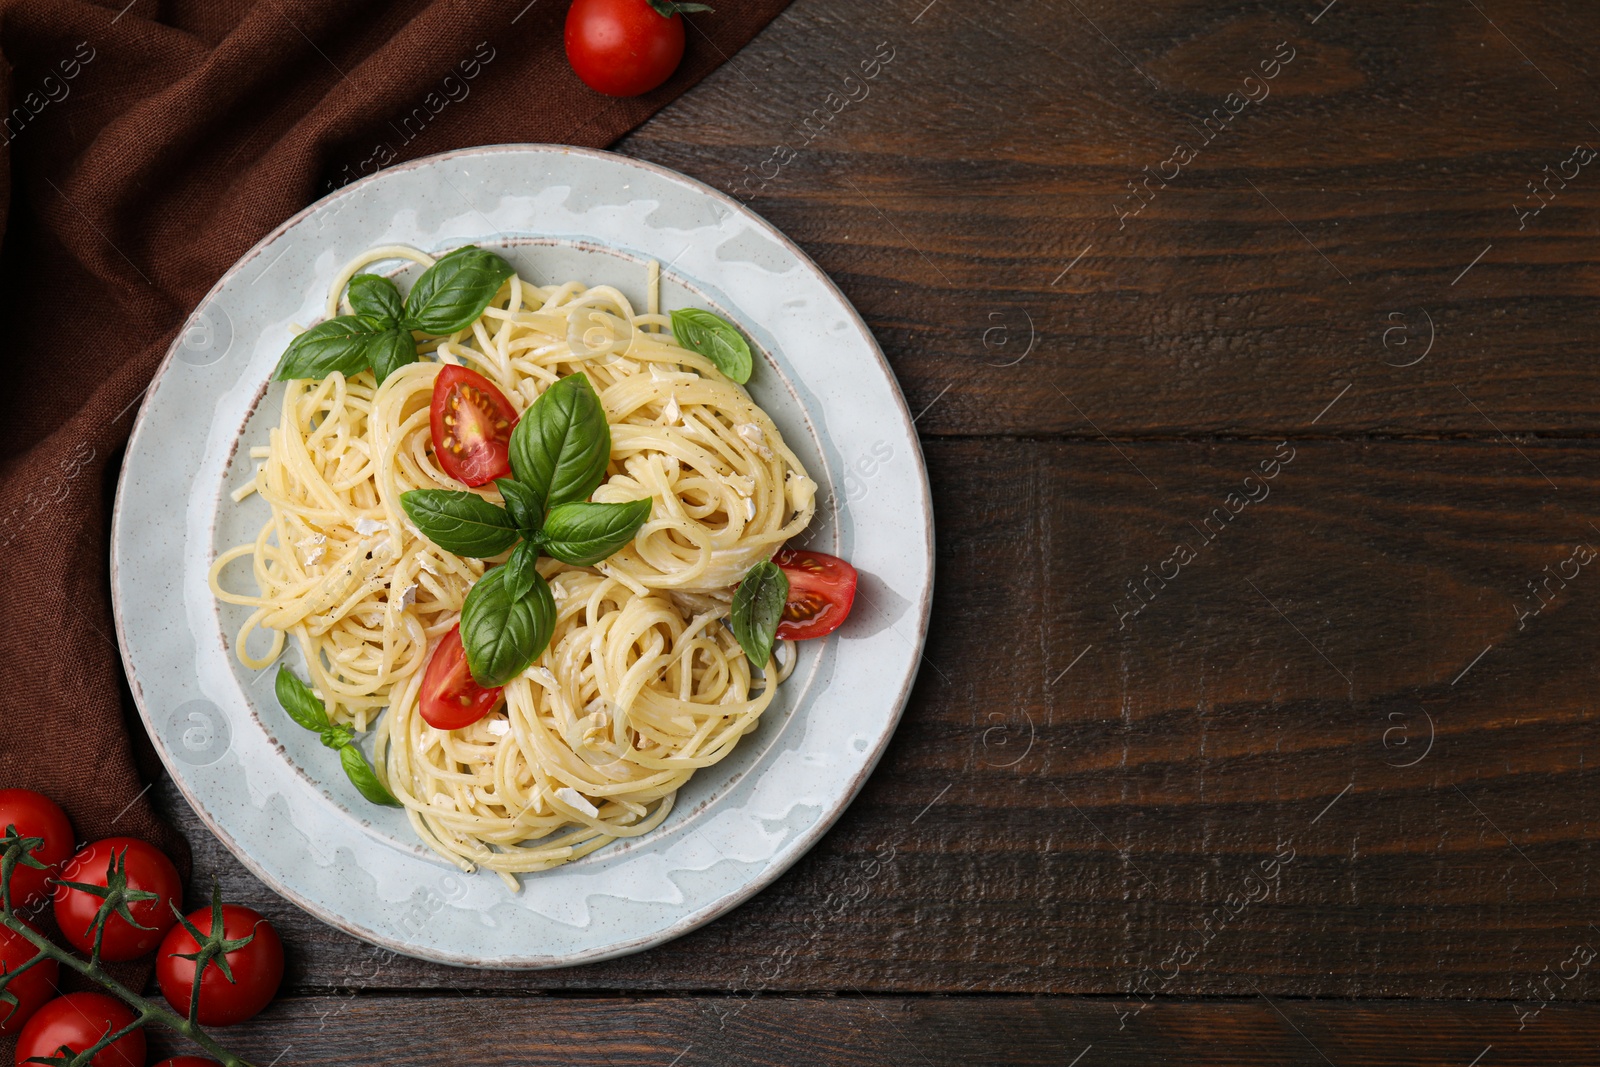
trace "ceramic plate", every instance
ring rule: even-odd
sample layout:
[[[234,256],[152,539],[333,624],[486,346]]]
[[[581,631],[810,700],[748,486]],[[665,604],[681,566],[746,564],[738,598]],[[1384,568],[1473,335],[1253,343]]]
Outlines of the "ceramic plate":
[[[447,963],[489,967],[548,967],[604,959],[664,942],[724,913],[776,878],[824,833],[859,789],[891,735],[911,688],[927,626],[932,584],[931,514],[924,464],[903,397],[867,327],[834,285],[792,242],[736,202],[684,176],[625,157],[558,146],[517,145],[469,149],[394,167],[335,192],[282,225],[244,256],[204,299],[169,352],[146,398],[127,451],[116,502],[111,565],[116,620],[127,672],[141,715],[169,771],[197,813],[246,866],[285,897],[332,925],[398,952]],[[293,726],[275,702],[271,674],[244,669],[230,647],[246,609],[215,603],[206,571],[217,552],[254,538],[268,511],[257,496],[235,504],[229,494],[254,476],[248,446],[265,443],[284,388],[268,379],[296,324],[314,323],[338,268],[364,249],[393,242],[439,253],[469,242],[493,248],[539,284],[572,280],[616,285],[643,307],[647,260],[663,264],[663,306],[709,306],[741,326],[760,352],[750,387],[819,484],[819,509],[802,544],[847,557],[863,575],[855,612],[835,636],[802,644],[799,665],[759,724],[723,762],[694,776],[660,829],[551,871],[526,876],[514,895],[491,873],[462,874],[420,845],[400,811],[373,807],[357,795],[316,735]],[[230,568],[227,585],[252,589],[246,563]],[[288,663],[302,664],[291,640]]]

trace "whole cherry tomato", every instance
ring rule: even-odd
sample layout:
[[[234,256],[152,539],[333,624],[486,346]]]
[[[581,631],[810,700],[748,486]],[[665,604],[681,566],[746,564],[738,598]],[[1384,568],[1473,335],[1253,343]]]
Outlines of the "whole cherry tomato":
[[[574,0],[565,23],[565,48],[572,68],[589,87],[610,96],[625,97],[640,95],[662,85],[678,66],[685,50],[685,29],[680,11],[711,10],[703,5],[675,3],[664,0]]]
[[[106,888],[112,862],[121,869],[129,889],[157,894],[155,898],[129,903],[128,910],[142,929],[130,925],[116,913],[106,921],[100,956],[107,961],[132,960],[153,950],[176,921],[173,907],[182,903],[181,878],[171,861],[151,844],[136,838],[118,837],[99,840],[80,851],[64,865],[62,880]],[[54,915],[64,937],[78,950],[91,953],[94,943],[93,920],[104,899],[85,890],[60,885],[54,901]]]
[[[38,1009],[55,995],[60,966],[55,960],[46,958],[10,982],[6,988],[18,1001],[16,1007],[0,1002],[0,1035],[11,1035],[17,1033]],[[0,925],[0,973],[11,974],[38,954],[35,946],[22,935]]]
[[[254,1017],[268,1005],[279,988],[284,970],[283,944],[271,923],[254,910],[237,905],[222,905],[222,936],[229,941],[252,937],[248,944],[223,954],[234,980],[230,983],[216,962],[209,963],[202,976],[198,1018],[202,1026],[229,1026]],[[196,961],[181,956],[199,951],[199,944],[181,923],[169,930],[158,951],[156,973],[163,995],[179,1014],[187,1016],[192,994]],[[204,935],[212,934],[214,927],[211,907],[188,914],[187,921]]]
[[[45,899],[50,891],[45,879],[58,875],[59,865],[72,853],[74,838],[70,822],[60,807],[47,797],[30,789],[0,789],[0,835],[4,835],[7,825],[15,826],[19,836],[40,838],[44,841],[29,853],[31,857],[47,865],[49,869],[41,870],[18,864],[14,870],[11,885],[11,900],[13,908],[22,909]]]
[[[75,1052],[85,1051],[108,1033],[119,1031],[134,1021],[135,1014],[120,1001],[104,994],[89,992],[80,992],[58,997],[42,1006],[25,1025],[17,1042],[14,1063],[21,1067],[34,1057],[45,1058],[58,1056],[63,1045]],[[146,1043],[143,1030],[133,1030],[97,1053],[91,1061],[91,1067],[144,1067]]]

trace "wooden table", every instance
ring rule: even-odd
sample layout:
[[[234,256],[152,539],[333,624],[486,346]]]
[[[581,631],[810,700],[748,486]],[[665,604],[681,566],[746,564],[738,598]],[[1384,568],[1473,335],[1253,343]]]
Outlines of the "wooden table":
[[[167,807],[195,844],[197,889],[211,880],[276,919],[293,951],[286,998],[234,1039],[262,1063],[695,1065],[1595,1064],[1600,936],[1590,798],[1600,583],[1600,369],[1590,351],[1600,322],[1597,6],[1496,0],[1302,2],[799,0],[747,49],[619,147],[734,192],[798,241],[839,283],[876,331],[918,419],[938,513],[938,584],[926,666],[885,760],[835,829],[783,879],[732,914],[665,947],[602,965],[536,974],[461,971],[390,956],[311,920],[246,875],[164,785]]]

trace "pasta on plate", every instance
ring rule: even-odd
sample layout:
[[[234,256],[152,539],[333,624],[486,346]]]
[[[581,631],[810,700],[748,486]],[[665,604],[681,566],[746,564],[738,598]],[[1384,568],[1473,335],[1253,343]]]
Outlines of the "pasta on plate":
[[[767,636],[773,659],[755,664],[728,622],[736,585],[809,525],[818,488],[765,411],[708,356],[681,343],[659,307],[659,270],[650,263],[649,308],[639,312],[616,288],[570,282],[542,287],[509,272],[468,326],[435,337],[406,319],[381,319],[366,306],[363,267],[400,258],[428,268],[447,262],[405,246],[372,249],[347,265],[330,289],[326,317],[383,333],[399,357],[375,357],[371,368],[288,379],[269,440],[249,448],[258,472],[237,497],[260,494],[271,514],[254,540],[219,553],[209,575],[217,599],[252,608],[235,641],[237,656],[250,669],[269,668],[293,636],[336,742],[373,730],[373,771],[426,845],[464,869],[493,869],[515,890],[517,874],[548,869],[656,827],[670,814],[675,793],[695,771],[718,762],[756,725],[794,661],[791,642]],[[516,516],[509,488],[489,482],[468,489],[448,471],[435,421],[440,375],[453,364],[480,374],[526,422],[536,401],[559,382],[580,374],[597,397],[610,438],[602,478],[583,505],[650,501],[641,525],[603,560],[582,566],[520,548],[477,558],[448,550],[423,533],[406,508],[406,494],[421,491],[467,492]],[[441,730],[423,717],[431,657],[460,629],[472,663],[476,633],[462,614],[472,590],[496,569],[511,573],[524,550],[538,572],[520,577],[550,591],[553,609],[543,650],[500,686],[501,703],[465,727]],[[248,560],[255,592],[238,591],[230,564]],[[447,419],[444,442],[465,431]]]

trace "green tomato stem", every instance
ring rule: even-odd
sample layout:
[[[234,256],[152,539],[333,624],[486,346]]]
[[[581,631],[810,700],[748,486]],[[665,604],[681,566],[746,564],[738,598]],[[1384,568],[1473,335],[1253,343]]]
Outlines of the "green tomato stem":
[[[180,1033],[210,1054],[226,1067],[252,1067],[246,1061],[222,1048],[197,1024],[180,1016],[157,1003],[134,993],[103,970],[98,961],[85,961],[36,932],[8,909],[0,913],[0,923],[31,942],[38,950],[108,990],[135,1010],[139,1017],[134,1025],[143,1025],[151,1021],[159,1021],[169,1028]]]

